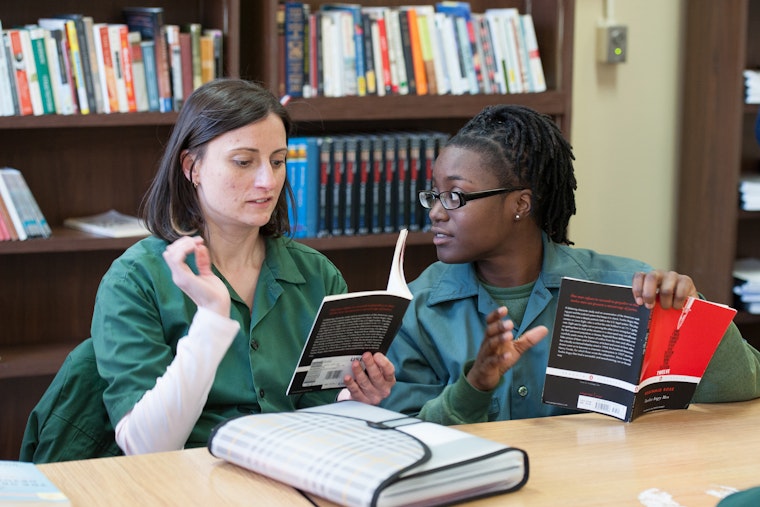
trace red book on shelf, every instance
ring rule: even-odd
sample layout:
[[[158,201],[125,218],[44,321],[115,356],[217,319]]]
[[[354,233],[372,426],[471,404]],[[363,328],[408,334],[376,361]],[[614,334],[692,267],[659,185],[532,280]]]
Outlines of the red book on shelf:
[[[17,94],[21,115],[33,115],[33,110],[31,92],[29,85],[27,69],[29,64],[26,60],[22,45],[20,29],[8,29],[6,33],[10,41],[10,47],[14,72]]]

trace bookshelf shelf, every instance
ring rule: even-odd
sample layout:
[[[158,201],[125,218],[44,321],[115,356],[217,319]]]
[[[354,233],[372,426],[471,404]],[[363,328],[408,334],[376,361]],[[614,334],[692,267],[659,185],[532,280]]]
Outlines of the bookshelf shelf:
[[[77,343],[88,337],[95,295],[100,280],[114,259],[138,238],[104,238],[64,228],[61,224],[66,217],[90,215],[112,209],[136,215],[142,197],[154,175],[162,148],[178,115],[174,113],[107,114],[0,117],[0,165],[20,169],[53,229],[52,238],[0,243],[0,405],[3,421],[0,431],[0,459],[16,459],[26,419],[67,354]],[[520,103],[552,116],[566,135],[570,135],[575,0],[477,0],[470,2],[474,13],[497,7],[531,7],[548,88],[547,92],[506,95],[414,96],[361,97],[292,99],[288,107],[294,120],[297,135],[328,135],[385,130],[434,130],[452,133],[489,103]],[[224,29],[224,75],[256,80],[276,91],[279,74],[276,15],[278,0],[247,2],[240,0],[156,0],[143,4],[164,8],[166,22],[180,24],[191,22]],[[324,253],[342,270],[351,291],[384,288],[397,233],[386,234],[299,239]],[[121,9],[131,3],[121,0],[40,0],[33,2],[7,2],[0,11],[3,27],[23,25],[58,12],[82,12],[101,22],[121,22]],[[417,232],[409,234],[405,256],[405,276],[411,281],[436,258],[431,234]],[[434,2],[394,0],[366,0],[364,6],[394,6]],[[326,1],[308,2],[314,11]]]
[[[109,127],[173,125],[177,117],[177,113],[164,113],[146,112],[144,113],[123,113],[76,115],[15,116],[11,117],[0,117],[0,130],[15,130],[22,129],[29,130],[59,128],[74,128],[93,127],[102,128]]]

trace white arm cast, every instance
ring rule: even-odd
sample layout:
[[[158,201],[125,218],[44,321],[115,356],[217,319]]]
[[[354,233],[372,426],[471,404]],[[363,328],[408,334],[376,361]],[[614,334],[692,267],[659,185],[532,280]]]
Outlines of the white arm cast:
[[[199,307],[187,334],[178,343],[177,354],[163,375],[157,379],[156,385],[144,394],[138,403],[120,420],[115,429],[115,439],[120,448],[128,455],[182,449],[204,407],[219,365],[239,329],[239,323]]]

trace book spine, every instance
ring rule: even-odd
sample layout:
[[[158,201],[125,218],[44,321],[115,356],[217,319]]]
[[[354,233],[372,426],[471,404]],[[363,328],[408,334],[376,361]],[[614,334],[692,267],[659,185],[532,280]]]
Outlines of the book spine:
[[[408,198],[410,181],[409,175],[408,152],[408,137],[403,134],[396,134],[396,159],[397,167],[396,171],[397,205],[395,230],[398,230],[409,227],[410,203]]]
[[[48,66],[48,70],[50,77],[53,109],[56,114],[63,114],[62,91],[63,84],[61,70],[59,62],[57,47],[57,42],[52,36],[49,30],[43,30],[43,44]]]
[[[5,176],[5,168],[0,171],[0,197],[4,202],[16,232],[19,240],[25,240],[29,238],[28,228],[31,227],[33,231],[34,220],[29,221],[24,208],[23,210],[18,201],[19,196],[15,195],[16,191],[9,183]]]
[[[172,105],[174,111],[180,111],[183,100],[182,69],[181,49],[179,41],[179,26],[172,24],[166,24],[162,26],[163,42],[166,46],[168,53],[168,62],[171,79],[171,87]]]
[[[204,35],[212,36],[214,43],[214,78],[219,78],[224,76],[223,41],[223,32],[219,29],[209,28],[204,30]]]
[[[429,15],[417,12],[417,28],[419,35],[421,55],[424,68],[424,72],[427,80],[428,92],[431,95],[439,95],[433,48],[433,37],[430,32]]]
[[[34,116],[38,116],[44,114],[44,110],[42,93],[33,45],[32,46],[30,31],[29,29],[21,28],[19,31],[26,68],[26,72]]]
[[[192,72],[192,85],[189,90],[193,91],[203,84],[202,76],[201,45],[201,38],[203,34],[202,25],[199,23],[189,23],[183,26],[183,31],[190,34],[191,44],[192,64],[191,62]]]
[[[372,208],[370,228],[371,232],[376,234],[383,232],[384,226],[384,191],[383,187],[384,177],[384,152],[383,141],[380,136],[371,136],[371,181],[372,187],[371,192]]]
[[[2,189],[0,189],[0,217],[4,223],[6,228],[7,234],[7,239],[15,241],[20,239],[17,231],[16,226],[10,213],[11,202],[6,203],[5,199],[2,194]]]
[[[89,111],[95,113],[99,112],[95,89],[93,69],[91,68],[90,51],[83,16],[77,14],[68,16],[74,23],[82,71],[84,88],[86,93]]]
[[[129,107],[127,97],[127,92],[123,64],[123,59],[121,55],[122,51],[119,27],[115,24],[108,24],[109,42],[114,79],[118,108],[114,112],[120,112],[125,113],[129,111]]]
[[[189,33],[180,31],[178,35],[179,39],[181,59],[182,85],[183,89],[183,103],[190,95],[194,89],[193,63],[192,44],[192,35]]]
[[[15,109],[11,95],[12,91],[10,81],[9,62],[5,47],[2,25],[2,21],[0,19],[0,116],[11,116],[15,114]]]
[[[383,232],[394,232],[396,225],[397,212],[398,206],[398,195],[395,183],[397,163],[396,156],[396,145],[394,136],[386,136],[384,140],[384,211],[383,224],[384,222]]]
[[[345,149],[344,140],[339,137],[333,138],[331,160],[332,170],[332,211],[331,234],[338,237],[344,233],[344,220],[346,209],[345,180]]]
[[[331,218],[332,206],[331,183],[332,163],[331,159],[332,147],[332,139],[328,137],[322,139],[320,147],[320,159],[319,222],[318,237],[322,237],[329,236],[332,226]]]
[[[125,87],[127,107],[127,112],[137,112],[137,106],[135,92],[135,86],[129,39],[129,31],[126,24],[117,24],[120,47],[121,67],[122,67]]]
[[[368,95],[378,95],[378,78],[379,70],[375,64],[375,58],[373,45],[372,26],[372,22],[369,15],[360,13],[362,24],[362,40],[364,55],[366,86]]]
[[[318,233],[319,213],[320,171],[320,153],[322,137],[308,137],[306,144],[306,179],[305,177],[306,188],[304,194],[304,212],[306,227],[305,233],[307,237],[317,237]]]
[[[10,94],[9,98],[13,108],[11,115],[21,115],[18,91],[17,92],[15,62],[13,56],[10,37],[9,33],[5,32],[0,32],[0,51],[3,51],[5,55],[5,59],[7,63],[6,67],[8,88]]]
[[[414,66],[412,43],[410,31],[409,19],[407,15],[407,11],[396,11],[394,17],[398,20],[402,54],[406,75],[406,80],[408,87],[408,93],[412,95],[417,95],[417,77]]]
[[[53,89],[53,84],[49,65],[45,30],[41,28],[30,28],[28,32],[30,43],[34,58],[37,71],[38,81],[42,110],[42,114],[56,114],[56,107]]]
[[[92,86],[96,112],[100,113],[104,112],[104,103],[106,99],[102,94],[101,88],[99,85],[99,75],[101,71],[94,46],[94,34],[93,30],[94,20],[92,16],[82,16],[82,27],[84,31],[84,38],[86,42],[86,53],[89,63],[89,71],[91,75]]]
[[[409,34],[412,64],[413,71],[415,76],[416,90],[417,95],[427,95],[429,91],[427,75],[422,52],[422,44],[417,16],[416,8],[409,8],[399,14],[402,16],[406,15],[407,19],[407,27]]]
[[[62,88],[63,94],[62,98],[64,114],[75,114],[79,112],[78,95],[72,66],[71,49],[69,43],[65,24],[58,23],[57,26],[49,27],[51,36],[56,40],[59,60],[61,67],[61,76],[65,81]]]
[[[141,35],[137,32],[128,32],[129,49],[130,57],[132,64],[132,71],[134,82],[134,86],[136,107],[138,112],[145,112],[149,110],[148,99],[147,84],[145,74],[145,67],[141,43]]]
[[[387,10],[386,27],[386,33],[388,41],[389,55],[394,94],[407,95],[410,91],[404,55],[398,10],[394,9]]]
[[[359,185],[358,194],[358,207],[359,209],[357,230],[358,234],[365,234],[369,233],[372,213],[371,206],[371,182],[370,178],[371,164],[371,142],[368,136],[363,135],[358,138],[358,144],[357,179]]]
[[[104,113],[119,112],[118,99],[116,89],[115,73],[111,51],[109,31],[108,26],[104,23],[97,23],[93,25],[94,36],[93,40],[95,51],[100,64],[99,83],[104,101],[103,109]]]
[[[531,14],[525,14],[520,17],[525,41],[533,87],[532,92],[544,92],[547,88],[534,25]]]
[[[141,46],[145,71],[145,75],[148,103],[148,110],[154,112],[160,111],[160,99],[158,85],[158,80],[155,56],[155,41],[151,40],[143,40],[140,44]]]
[[[72,66],[72,71],[77,92],[78,105],[79,113],[85,115],[90,114],[91,108],[85,83],[85,76],[83,66],[83,56],[81,52],[75,23],[69,20],[65,23],[68,43],[70,50]]]
[[[11,55],[11,59],[15,73],[15,81],[20,111],[20,115],[33,115],[34,111],[31,92],[29,84],[28,69],[29,66],[23,49],[21,31],[20,29],[12,29],[7,31],[10,43]]]
[[[209,82],[215,78],[214,53],[214,40],[212,36],[208,35],[202,35],[200,39],[201,65],[201,85]]]
[[[355,235],[358,228],[359,202],[358,192],[359,190],[359,184],[357,176],[357,139],[352,136],[345,139],[345,167],[344,171],[345,181],[345,209],[344,234],[349,235]]]
[[[408,225],[409,231],[417,231],[421,229],[422,213],[422,208],[418,202],[418,194],[421,189],[420,167],[421,157],[420,153],[421,147],[421,136],[413,133],[408,136],[408,178],[409,182],[408,187],[408,206],[409,212]]]
[[[394,93],[393,83],[388,43],[386,19],[384,17],[380,17],[374,21],[373,26],[377,31],[377,51],[379,54],[379,62],[382,73],[384,93],[389,95]]]
[[[302,97],[304,84],[304,55],[305,33],[305,10],[303,2],[285,2],[284,25],[284,55],[281,64],[284,68],[284,94],[294,97]]]

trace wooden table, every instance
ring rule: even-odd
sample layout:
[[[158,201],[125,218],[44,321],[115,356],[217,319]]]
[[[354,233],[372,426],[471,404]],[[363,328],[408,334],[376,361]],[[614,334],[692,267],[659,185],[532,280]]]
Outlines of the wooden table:
[[[520,491],[469,503],[474,506],[496,505],[523,506],[601,506],[688,507],[713,506],[730,491],[760,485],[760,400],[742,403],[693,405],[687,410],[665,411],[647,414],[630,424],[598,413],[459,426],[465,431],[525,449],[530,457],[530,479]],[[43,465],[39,466],[72,501],[73,506],[168,505],[198,506],[251,505],[313,505],[309,500],[294,489],[216,459],[203,448],[131,457],[110,458]],[[326,506],[334,505],[313,497],[315,504]]]

